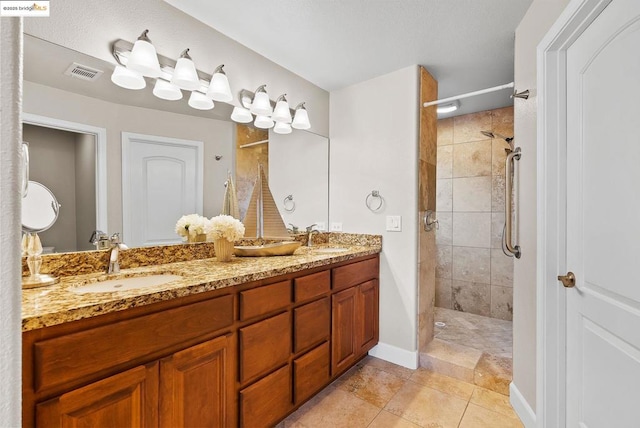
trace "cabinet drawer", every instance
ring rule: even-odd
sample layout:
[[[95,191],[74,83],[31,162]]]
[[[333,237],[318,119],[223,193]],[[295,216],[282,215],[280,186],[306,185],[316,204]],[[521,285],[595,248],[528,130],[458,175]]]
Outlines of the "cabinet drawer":
[[[142,361],[166,349],[232,325],[233,321],[233,295],[225,296],[119,322],[82,331],[51,339],[34,343],[34,388],[36,392],[52,387],[71,383],[82,378],[90,379],[92,374],[120,366],[124,367],[135,360]]]
[[[288,365],[278,370],[245,389],[240,392],[240,422],[242,427],[264,427],[273,426],[281,419],[285,416],[292,406],[291,391],[291,379],[290,366]]]
[[[291,316],[289,311],[240,329],[240,383],[245,383],[276,368],[287,361],[291,352]]]
[[[294,288],[295,302],[300,302],[314,298],[330,291],[330,287],[331,279],[329,270],[320,272],[294,279]]]
[[[289,280],[280,282],[248,290],[240,292],[240,319],[244,321],[249,319],[275,311],[279,309],[285,308],[291,303],[291,285]]]
[[[350,287],[372,279],[378,278],[379,272],[379,262],[377,256],[376,258],[370,259],[339,267],[332,270],[332,282],[334,291]]]
[[[330,299],[327,297],[315,302],[299,307],[294,310],[294,353],[302,351],[327,339],[330,333]]]
[[[328,382],[330,375],[330,347],[328,342],[325,343],[300,357],[294,361],[294,396],[296,404],[300,404],[324,386]]]

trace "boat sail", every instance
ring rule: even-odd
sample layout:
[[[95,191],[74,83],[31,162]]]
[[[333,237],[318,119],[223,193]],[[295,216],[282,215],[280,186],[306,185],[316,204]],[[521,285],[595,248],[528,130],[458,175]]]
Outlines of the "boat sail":
[[[262,165],[258,164],[258,174],[251,198],[243,223],[245,227],[245,238],[253,238],[282,240],[291,239],[288,231],[280,214],[267,182]]]

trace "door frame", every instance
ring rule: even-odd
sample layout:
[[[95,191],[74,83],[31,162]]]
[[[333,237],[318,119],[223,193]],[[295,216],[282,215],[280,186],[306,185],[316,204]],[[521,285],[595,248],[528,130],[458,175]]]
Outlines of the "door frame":
[[[195,149],[197,154],[196,169],[196,190],[197,194],[196,203],[196,213],[203,216],[204,186],[204,142],[195,140],[182,139],[151,135],[127,132],[121,132],[122,146],[122,235],[124,240],[128,236],[132,229],[131,220],[129,216],[124,214],[129,212],[130,189],[128,184],[130,179],[129,160],[129,153],[131,142],[146,142],[170,146],[180,146]]]
[[[34,114],[23,112],[21,117],[22,123],[71,132],[93,135],[96,142],[96,160],[95,165],[96,191],[96,230],[108,231],[107,192],[107,129],[90,125]]]
[[[566,291],[557,280],[557,275],[567,273],[566,256],[566,143],[567,107],[566,56],[567,50],[613,0],[572,0],[539,44],[537,50],[538,113],[537,124],[538,141],[537,146],[537,216],[539,223],[537,234],[537,307],[536,311],[537,343],[537,367],[536,420],[539,427],[564,427],[566,419]]]

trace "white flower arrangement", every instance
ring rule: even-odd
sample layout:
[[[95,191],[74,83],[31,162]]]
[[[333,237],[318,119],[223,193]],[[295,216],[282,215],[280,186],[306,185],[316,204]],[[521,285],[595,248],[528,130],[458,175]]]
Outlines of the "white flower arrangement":
[[[245,228],[242,222],[231,216],[227,215],[218,215],[210,219],[206,227],[207,238],[213,240],[223,238],[231,242],[236,241],[244,237]]]
[[[198,215],[200,214],[189,214],[181,217],[176,224],[175,231],[178,235],[186,237],[190,235],[193,237],[197,235],[206,233],[206,228],[209,222],[208,218]]]

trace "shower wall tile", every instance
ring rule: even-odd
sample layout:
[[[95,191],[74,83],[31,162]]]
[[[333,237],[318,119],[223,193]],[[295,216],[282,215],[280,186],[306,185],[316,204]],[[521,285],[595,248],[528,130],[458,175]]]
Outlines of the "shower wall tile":
[[[490,175],[485,177],[453,178],[453,211],[462,212],[491,212],[492,186],[492,179]]]
[[[436,278],[436,283],[435,306],[438,307],[452,309],[452,279]]]
[[[453,192],[452,185],[453,187],[452,179],[438,179],[436,183],[436,211],[452,211],[453,207]]]
[[[491,215],[491,248],[495,248],[502,249],[502,233],[504,225],[505,219],[505,212],[493,212]]]
[[[446,119],[442,119],[437,121],[437,145],[449,145],[453,144],[453,118],[448,118]]]
[[[491,111],[481,112],[454,117],[453,136],[453,143],[456,144],[483,140],[487,138],[480,131],[491,131],[492,119]]]
[[[438,146],[437,151],[437,178],[452,178],[453,170],[453,145],[447,145],[445,146]]]
[[[439,211],[435,214],[438,220],[438,226],[436,229],[436,243],[442,245],[452,245],[453,243],[452,212],[443,212]]]
[[[491,242],[491,213],[478,213],[472,212],[468,213],[458,212],[453,212],[452,221],[453,228],[452,241],[454,246],[467,247],[471,247],[490,248]]]
[[[492,177],[491,194],[491,212],[504,212],[505,208],[505,179],[503,175],[495,175]]]
[[[452,305],[453,309],[485,316],[491,316],[491,299],[490,294],[491,290],[491,286],[487,284],[453,280],[452,283]]]
[[[437,245],[436,270],[436,278],[452,278],[452,246],[442,245]]]
[[[507,154],[504,150],[509,148],[509,146],[504,140],[496,138],[492,140],[492,175],[504,175],[505,162]]]
[[[507,287],[513,287],[513,283],[514,259],[505,255],[502,251],[502,249],[491,249],[491,284]]]
[[[487,248],[478,248],[453,246],[452,251],[452,269],[451,278],[455,280],[481,283],[485,284],[489,284],[491,279],[490,271],[491,265],[491,250]]]
[[[514,136],[514,110],[513,106],[492,110],[492,131],[503,135],[507,137],[510,137]]]
[[[481,141],[457,144],[453,147],[453,177],[461,177],[488,176],[492,174],[492,139],[486,139]]]
[[[511,287],[491,286],[491,317],[511,321],[513,317],[513,290]]]

